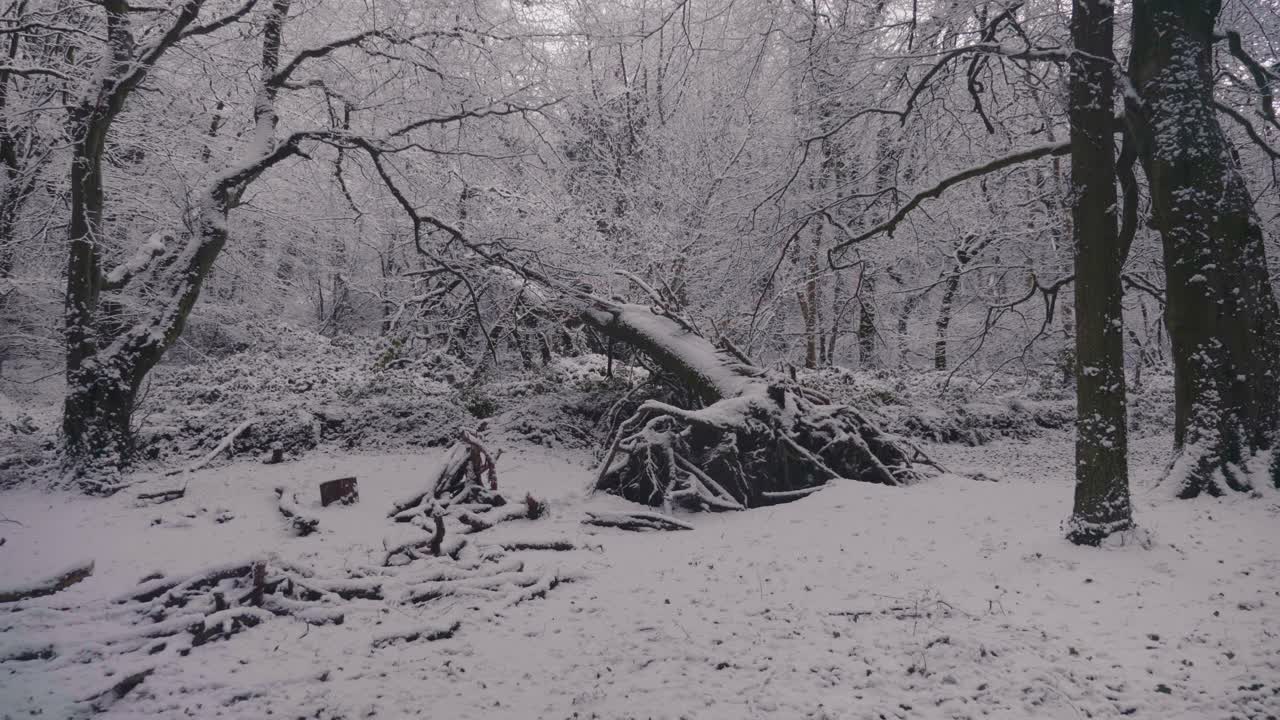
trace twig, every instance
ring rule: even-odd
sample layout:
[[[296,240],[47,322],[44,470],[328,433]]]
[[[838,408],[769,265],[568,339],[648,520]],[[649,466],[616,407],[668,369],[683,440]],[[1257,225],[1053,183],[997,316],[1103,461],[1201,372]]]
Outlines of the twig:
[[[182,469],[167,471],[164,476],[169,476],[193,472],[202,468],[214,460],[219,454],[228,449],[238,436],[255,423],[255,418],[244,421],[223,438],[213,450],[197,462]]]

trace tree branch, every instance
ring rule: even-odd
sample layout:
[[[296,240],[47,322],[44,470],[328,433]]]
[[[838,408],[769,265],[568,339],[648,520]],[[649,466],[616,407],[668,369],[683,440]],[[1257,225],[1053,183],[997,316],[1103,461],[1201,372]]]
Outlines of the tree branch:
[[[1245,116],[1226,105],[1215,100],[1214,105],[1216,109],[1232,118],[1243,127],[1255,145],[1261,149],[1270,157],[1274,159],[1280,159],[1280,152],[1270,146],[1261,136],[1250,121]]]
[[[1244,50],[1239,32],[1228,31],[1226,35],[1231,54],[1247,67],[1253,77],[1260,95],[1263,116],[1272,124],[1279,126],[1274,105],[1274,96],[1272,88],[1274,82],[1280,80],[1280,76],[1268,69],[1252,57]]]
[[[189,28],[180,34],[180,39],[209,34],[240,20],[248,14],[257,4],[258,0],[247,0],[244,4],[229,14],[213,21]]]
[[[1011,166],[1045,157],[1066,155],[1070,152],[1071,142],[1060,143],[1036,146],[994,159],[986,163],[967,169],[943,179],[933,186],[916,194],[891,217],[884,222],[862,233],[836,245],[827,252],[830,266],[839,270],[841,266],[835,260],[837,253],[841,253],[849,247],[864,241],[881,233],[887,233],[891,236],[900,222],[925,200],[939,197],[949,188],[962,182]]]

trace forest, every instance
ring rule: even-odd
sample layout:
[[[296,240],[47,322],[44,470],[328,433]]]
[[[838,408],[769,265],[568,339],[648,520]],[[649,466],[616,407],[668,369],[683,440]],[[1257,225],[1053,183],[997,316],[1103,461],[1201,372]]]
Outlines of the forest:
[[[1280,0],[121,0],[5,0],[0,18],[0,717],[861,718],[1276,718],[1280,710],[1280,302]]]

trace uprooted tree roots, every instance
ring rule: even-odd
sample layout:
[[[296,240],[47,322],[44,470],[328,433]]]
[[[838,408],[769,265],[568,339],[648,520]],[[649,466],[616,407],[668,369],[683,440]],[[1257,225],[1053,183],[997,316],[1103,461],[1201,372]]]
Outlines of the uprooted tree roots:
[[[727,339],[714,346],[688,319],[662,304],[662,298],[641,283],[656,300],[653,306],[614,303],[588,295],[583,318],[606,336],[626,343],[650,357],[666,374],[688,387],[707,407],[692,411],[649,400],[619,426],[594,488],[653,506],[677,505],[696,510],[734,510],[783,502],[807,495],[833,478],[844,478],[891,485],[906,484],[918,478],[914,463],[932,464],[920,452],[883,433],[869,418],[848,405],[833,404],[815,392],[757,367]]]
[[[919,478],[912,462],[924,459],[910,454],[856,410],[846,405],[819,404],[786,384],[760,384],[738,396],[721,400],[701,410],[686,410],[650,400],[620,426],[595,487],[640,503],[656,506],[674,505],[696,510],[735,510],[789,501],[808,494],[834,478],[846,478],[890,485],[904,485]]]

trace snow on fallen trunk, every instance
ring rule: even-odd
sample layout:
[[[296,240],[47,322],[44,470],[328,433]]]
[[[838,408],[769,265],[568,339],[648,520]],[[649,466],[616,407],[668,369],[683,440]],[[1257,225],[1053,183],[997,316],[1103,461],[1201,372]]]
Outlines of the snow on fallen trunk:
[[[618,304],[588,310],[583,314],[586,320],[607,335],[642,351],[663,368],[696,389],[708,403],[742,394],[767,374],[761,369],[742,362],[731,353],[715,346],[707,339],[647,305]]]

